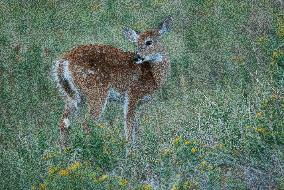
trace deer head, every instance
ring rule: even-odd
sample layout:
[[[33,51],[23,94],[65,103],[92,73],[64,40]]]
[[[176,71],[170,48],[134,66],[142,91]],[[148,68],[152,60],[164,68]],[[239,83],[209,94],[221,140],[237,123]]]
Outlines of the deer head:
[[[172,21],[172,17],[170,16],[169,16],[160,24],[159,28],[152,31],[150,31],[139,33],[135,31],[130,28],[125,28],[124,30],[124,34],[127,38],[129,40],[136,43],[136,49],[137,47],[136,55],[134,59],[137,64],[140,64],[144,62],[157,63],[161,62],[164,58],[166,56],[165,53],[165,49],[161,39],[162,36],[170,31],[170,29]]]

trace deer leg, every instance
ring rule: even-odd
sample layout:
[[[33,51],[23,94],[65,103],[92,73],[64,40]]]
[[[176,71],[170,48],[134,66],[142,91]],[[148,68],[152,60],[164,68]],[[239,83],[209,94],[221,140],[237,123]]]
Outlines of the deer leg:
[[[136,135],[138,128],[138,124],[136,120],[135,119],[135,112],[138,98],[130,95],[126,93],[124,103],[124,111],[125,129],[125,134],[127,142],[131,144],[132,145],[134,145],[136,140]]]
[[[106,106],[106,105],[108,98],[109,92],[109,88],[107,87],[103,88],[101,88],[98,90],[95,89],[90,91],[93,93],[89,93],[87,96],[86,95],[88,104],[89,110],[89,116],[91,116],[95,121],[100,119],[101,116]],[[87,124],[87,118],[89,117],[85,117],[85,120],[83,126],[86,129],[88,129]]]
[[[72,98],[67,97],[67,101],[66,101],[64,110],[63,115],[60,122],[60,143],[62,148],[64,148],[68,146],[69,144],[69,135],[70,123],[70,119],[72,115],[77,109],[75,100],[71,99]]]
[[[88,126],[89,116],[87,112],[85,115],[85,116],[84,120],[82,124],[83,130],[86,134],[90,134],[90,128]]]

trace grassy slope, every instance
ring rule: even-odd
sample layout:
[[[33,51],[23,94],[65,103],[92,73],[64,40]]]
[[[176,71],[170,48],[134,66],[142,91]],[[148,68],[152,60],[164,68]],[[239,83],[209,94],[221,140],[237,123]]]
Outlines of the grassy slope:
[[[126,189],[131,188],[144,189],[158,187],[162,189],[176,188],[181,189],[197,188],[208,189],[243,189],[257,187],[283,187],[283,145],[284,72],[283,68],[284,56],[283,50],[284,36],[284,12],[278,0],[257,1],[197,0],[165,0],[143,1],[127,0],[122,2],[113,0],[105,1],[72,1],[66,2],[54,0],[42,1],[27,1],[1,0],[0,5],[0,78],[0,111],[1,189],[27,189],[31,188],[50,189]],[[79,117],[75,122],[72,132],[73,145],[70,150],[60,151],[57,144],[58,138],[57,123],[61,115],[63,104],[54,85],[50,79],[50,69],[53,61],[64,52],[78,44],[91,43],[104,43],[119,47],[125,50],[133,50],[134,46],[125,40],[121,33],[123,25],[139,30],[154,28],[164,17],[170,14],[174,16],[174,27],[172,33],[165,38],[172,63],[172,72],[167,84],[157,95],[155,101],[144,110],[140,120],[141,126],[139,137],[140,148],[126,158],[121,109],[117,104],[109,104],[102,124],[92,123],[92,135],[88,137],[83,134]],[[80,163],[80,167],[76,168],[75,160]]]

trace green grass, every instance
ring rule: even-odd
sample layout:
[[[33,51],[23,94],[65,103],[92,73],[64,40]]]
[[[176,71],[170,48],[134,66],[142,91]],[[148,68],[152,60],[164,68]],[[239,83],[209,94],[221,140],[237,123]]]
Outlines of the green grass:
[[[271,0],[250,1],[206,0],[148,0],[102,1],[96,0],[74,1],[44,0],[30,1],[2,0],[0,6],[0,136],[1,164],[0,189],[181,189],[283,189],[284,185],[284,119],[284,16],[283,1]],[[122,29],[125,25],[138,30],[154,29],[167,15],[172,15],[174,19],[173,30],[164,40],[169,51],[172,71],[165,86],[157,93],[153,102],[141,111],[140,122],[139,147],[126,157],[126,144],[124,139],[122,109],[118,104],[109,104],[101,124],[93,121],[91,135],[87,136],[83,133],[81,125],[83,114],[73,121],[71,148],[63,151],[58,146],[59,135],[58,122],[63,110],[63,102],[50,76],[52,62],[69,49],[80,44],[91,43],[100,43],[109,44],[126,50],[134,50],[134,46],[123,37]]]

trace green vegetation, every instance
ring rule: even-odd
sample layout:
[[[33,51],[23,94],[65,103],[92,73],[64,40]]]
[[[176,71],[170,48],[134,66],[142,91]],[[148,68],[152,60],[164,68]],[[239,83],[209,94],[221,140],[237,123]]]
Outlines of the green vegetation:
[[[103,1],[97,0],[71,1],[49,0],[0,0],[0,152],[1,166],[0,189],[117,189],[170,189],[174,190],[199,189],[284,189],[284,18],[284,0],[261,0],[257,1],[243,0],[127,0],[121,1],[113,0]],[[73,144],[69,149],[61,150],[58,145],[59,133],[58,122],[63,110],[63,102],[50,76],[52,62],[69,49],[80,44],[93,43],[104,43],[127,50],[134,50],[134,46],[124,38],[121,31],[124,25],[139,30],[143,30],[156,27],[167,15],[172,15],[174,19],[173,31],[164,39],[168,47],[172,67],[172,71],[166,85],[157,93],[154,101],[141,111],[140,123],[139,146],[126,157],[126,144],[124,139],[122,109],[119,104],[113,103],[108,106],[102,121],[91,123],[91,135],[84,134],[81,125],[83,113],[74,120],[71,135]]]

